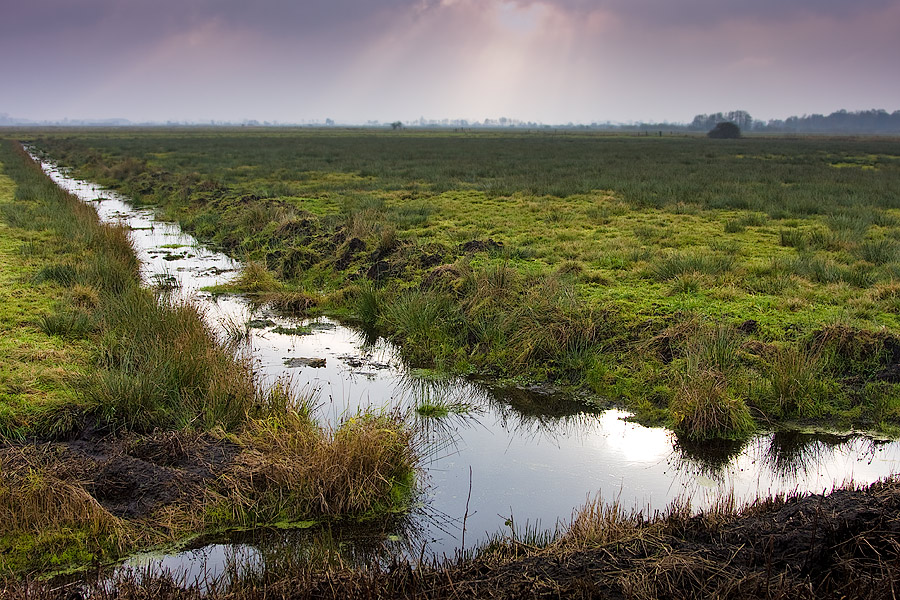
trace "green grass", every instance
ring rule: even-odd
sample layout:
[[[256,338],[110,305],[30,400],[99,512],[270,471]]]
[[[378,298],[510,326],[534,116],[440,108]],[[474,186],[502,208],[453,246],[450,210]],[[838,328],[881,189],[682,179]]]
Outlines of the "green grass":
[[[70,330],[85,326],[81,321],[82,313],[69,319],[55,312],[55,306],[67,298],[65,270],[40,267],[44,262],[57,259],[65,250],[65,244],[43,231],[25,230],[13,226],[0,219],[0,438],[20,439],[33,432],[48,434],[65,433],[65,419],[59,418],[72,408],[85,406],[72,382],[87,372],[90,364],[90,349],[83,341],[58,335],[57,328]],[[5,174],[0,173],[0,208],[7,219],[21,223],[28,221],[23,212],[14,202],[16,183]],[[4,170],[8,157],[3,157],[0,168]],[[57,277],[45,276],[52,271]]]
[[[893,411],[874,408],[892,394],[865,394],[866,385],[885,386],[875,370],[860,374],[824,368],[820,376],[841,393],[826,401],[810,387],[812,411],[792,408],[779,388],[777,354],[745,352],[745,342],[798,349],[822,329],[841,322],[864,337],[871,331],[900,332],[900,298],[894,282],[900,275],[900,197],[900,141],[887,138],[856,139],[748,137],[725,145],[699,137],[635,138],[574,132],[557,135],[516,132],[465,133],[286,130],[131,130],[28,134],[27,138],[84,176],[118,188],[178,220],[197,235],[256,265],[246,288],[299,290],[316,299],[317,309],[354,317],[367,328],[393,337],[411,362],[457,372],[555,381],[614,397],[650,422],[662,418],[675,425],[672,403],[703,390],[711,397],[735,399],[767,422],[812,418],[825,425],[892,428]],[[733,364],[692,370],[684,366],[702,351],[681,349],[674,361],[647,353],[647,341],[673,326],[697,320],[730,328],[752,320],[753,331],[739,333],[738,348],[727,346]],[[878,163],[879,169],[836,169],[835,164],[856,162],[859,156]],[[694,345],[719,344],[696,327]]]
[[[61,190],[9,141],[0,140],[0,379],[0,540],[0,578],[60,570],[119,559],[126,552],[198,532],[311,519],[375,519],[406,509],[410,495],[399,493],[414,482],[417,457],[411,429],[395,415],[362,414],[331,431],[319,429],[310,416],[311,399],[299,396],[282,383],[269,390],[259,388],[249,362],[218,343],[194,305],[175,302],[140,285],[137,260],[124,227],[100,224],[93,208]],[[240,450],[206,488],[142,515],[116,515],[105,505],[91,481],[112,464],[127,470],[130,458],[118,450],[97,460],[87,452],[70,452],[65,440],[82,435],[82,444],[98,443],[102,454],[117,442],[138,445],[148,437],[168,436],[185,456],[200,434]],[[254,272],[252,267],[245,272],[246,285],[273,296],[285,311],[308,308],[316,300],[298,291],[281,291],[264,267]]]

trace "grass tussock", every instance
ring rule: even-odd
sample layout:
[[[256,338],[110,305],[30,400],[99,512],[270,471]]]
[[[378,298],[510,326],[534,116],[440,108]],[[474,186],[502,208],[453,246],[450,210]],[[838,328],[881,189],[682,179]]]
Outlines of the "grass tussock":
[[[280,290],[282,286],[272,273],[266,268],[265,264],[258,261],[247,261],[244,266],[239,276],[232,282],[228,286],[232,291],[253,294],[260,294],[276,292]]]
[[[697,252],[676,252],[655,260],[650,264],[649,271],[650,275],[659,281],[668,281],[689,273],[697,273],[716,276],[729,272],[735,264],[735,257],[731,255],[699,251]]]
[[[640,534],[644,519],[640,513],[623,509],[617,500],[610,502],[598,494],[576,512],[571,522],[560,537],[554,542],[555,546],[568,550],[582,550],[594,547],[614,545],[631,539]]]
[[[766,398],[774,407],[773,413],[789,417],[816,417],[816,409],[820,402],[825,399],[831,390],[823,379],[824,364],[820,348],[805,348],[794,346],[786,346],[778,349],[773,356],[768,368],[768,386]]]
[[[680,376],[676,384],[674,393],[670,406],[672,424],[675,431],[692,439],[728,438],[739,437],[752,431],[754,424],[748,408],[744,401],[730,393],[724,375],[718,371],[698,369]]]
[[[245,447],[229,470],[222,475],[207,513],[207,524],[219,527],[226,525],[248,527],[264,523],[293,522],[312,518],[374,515],[403,505],[403,498],[411,492],[412,477],[417,464],[411,431],[397,415],[362,414],[346,420],[335,430],[322,431],[302,412],[289,410],[278,415],[252,421],[238,439]]]

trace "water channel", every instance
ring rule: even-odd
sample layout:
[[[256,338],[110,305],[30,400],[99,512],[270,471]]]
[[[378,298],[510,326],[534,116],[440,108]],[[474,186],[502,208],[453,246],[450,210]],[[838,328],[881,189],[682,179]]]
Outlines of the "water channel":
[[[202,289],[229,280],[241,268],[237,261],[204,247],[174,224],[156,220],[152,209],[132,207],[121,195],[73,178],[49,162],[41,165],[57,184],[94,206],[103,221],[119,221],[129,226],[147,284],[165,284],[202,306],[210,324],[221,331],[250,323],[248,347],[263,383],[283,377],[319,396],[318,419],[333,424],[367,406],[398,409],[412,419],[426,443],[420,491],[414,511],[391,528],[366,535],[354,532],[345,545],[364,553],[433,557],[454,556],[464,543],[468,549],[501,533],[564,525],[576,509],[596,495],[647,514],[664,509],[675,499],[688,500],[696,511],[730,493],[740,504],[762,496],[799,491],[821,493],[846,482],[869,483],[900,471],[900,443],[879,440],[865,435],[816,435],[800,433],[761,433],[742,443],[697,447],[680,444],[672,432],[628,422],[628,414],[619,410],[592,411],[575,399],[561,397],[543,389],[500,389],[463,379],[435,380],[407,368],[390,342],[368,340],[359,332],[328,319],[293,321],[258,307],[239,296],[215,297]],[[308,532],[257,531],[166,556],[148,555],[134,557],[126,564],[141,569],[170,569],[187,580],[217,576],[228,563],[260,563],[271,546],[299,546]],[[440,418],[419,416],[413,409],[425,399],[439,399],[466,409]]]

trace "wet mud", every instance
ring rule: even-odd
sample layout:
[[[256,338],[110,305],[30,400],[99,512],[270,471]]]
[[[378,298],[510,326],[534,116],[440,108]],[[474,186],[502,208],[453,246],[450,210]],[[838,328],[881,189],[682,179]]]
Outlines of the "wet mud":
[[[231,466],[240,452],[238,445],[217,439],[210,434],[180,431],[155,433],[147,435],[104,436],[87,434],[80,439],[39,444],[8,445],[0,449],[0,462],[7,471],[36,471],[50,474],[58,480],[70,482],[84,490],[112,515],[135,521],[147,520],[164,508],[189,503],[202,495],[207,486]]]

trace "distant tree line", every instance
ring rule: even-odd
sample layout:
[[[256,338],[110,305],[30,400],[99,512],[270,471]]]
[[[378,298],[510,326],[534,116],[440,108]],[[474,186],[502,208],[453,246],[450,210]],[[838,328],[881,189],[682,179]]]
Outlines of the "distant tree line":
[[[862,111],[839,110],[828,115],[816,114],[800,116],[793,116],[783,120],[775,119],[767,121],[755,120],[745,111],[732,111],[727,113],[701,114],[696,116],[686,128],[697,131],[711,131],[720,123],[731,122],[744,131],[796,133],[836,133],[859,134],[900,134],[900,110],[889,113],[884,110],[873,109]]]

